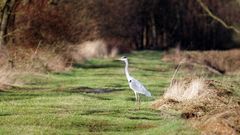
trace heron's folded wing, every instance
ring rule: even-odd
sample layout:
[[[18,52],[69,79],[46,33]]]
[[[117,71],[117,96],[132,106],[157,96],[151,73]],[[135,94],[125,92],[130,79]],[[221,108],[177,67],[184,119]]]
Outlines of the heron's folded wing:
[[[130,87],[137,92],[143,94],[147,96],[151,96],[150,92],[148,91],[147,90],[139,81],[133,78],[130,83]]]

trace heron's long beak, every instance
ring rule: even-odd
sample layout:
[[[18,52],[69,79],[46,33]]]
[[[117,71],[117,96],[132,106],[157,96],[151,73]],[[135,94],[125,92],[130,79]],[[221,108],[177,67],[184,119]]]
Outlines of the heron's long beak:
[[[115,59],[112,61],[121,61],[121,59],[117,58],[119,59]]]
[[[119,61],[123,61],[119,58],[115,60]]]

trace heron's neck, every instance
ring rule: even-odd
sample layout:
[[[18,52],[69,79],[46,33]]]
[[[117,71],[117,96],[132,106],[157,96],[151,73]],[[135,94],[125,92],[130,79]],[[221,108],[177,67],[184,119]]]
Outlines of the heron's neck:
[[[130,77],[128,70],[128,61],[125,61],[125,73],[128,80]]]

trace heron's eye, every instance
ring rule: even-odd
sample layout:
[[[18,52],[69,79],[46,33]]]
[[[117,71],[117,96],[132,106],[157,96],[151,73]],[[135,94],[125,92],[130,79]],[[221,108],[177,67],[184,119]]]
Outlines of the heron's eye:
[[[125,56],[123,56],[123,58],[128,58]]]

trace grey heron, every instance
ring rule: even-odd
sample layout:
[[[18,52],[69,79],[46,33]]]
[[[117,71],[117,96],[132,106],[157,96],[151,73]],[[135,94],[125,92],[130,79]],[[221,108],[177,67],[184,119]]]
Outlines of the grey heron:
[[[125,62],[125,74],[128,81],[129,86],[133,91],[135,95],[136,100],[136,104],[138,101],[139,105],[139,110],[140,108],[140,98],[139,94],[142,94],[148,97],[151,97],[151,93],[145,88],[143,84],[142,84],[137,80],[133,78],[133,77],[129,75],[128,68],[128,60],[126,56],[124,56],[119,59],[120,60],[122,61]]]

